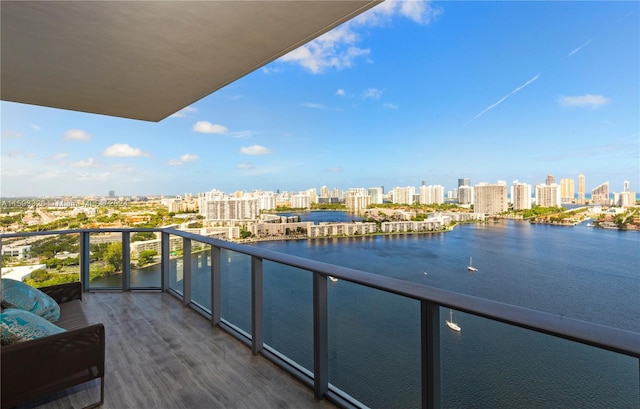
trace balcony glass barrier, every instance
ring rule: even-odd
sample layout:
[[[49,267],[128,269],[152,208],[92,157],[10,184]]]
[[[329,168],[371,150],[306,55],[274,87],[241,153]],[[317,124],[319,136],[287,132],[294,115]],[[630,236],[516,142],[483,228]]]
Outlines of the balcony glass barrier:
[[[2,258],[3,264],[2,277],[26,282],[35,287],[42,287],[71,282],[77,282],[80,278],[80,257],[79,234],[53,234],[49,235],[36,235],[25,237],[2,238]]]
[[[618,354],[468,314],[452,311],[453,322],[461,328],[459,332],[443,325],[441,332],[441,393],[442,407],[488,408],[493,407],[536,408],[560,407],[601,408],[630,408],[638,405],[638,360]],[[441,322],[452,320],[450,309],[441,309]]]
[[[264,283],[264,343],[311,373],[313,369],[313,293],[312,272],[270,261],[264,261],[263,265]]]
[[[136,289],[161,289],[161,259],[162,255],[161,236],[161,232],[140,231],[142,232],[132,232],[130,237],[131,271],[131,288]]]
[[[89,258],[90,262],[89,267],[89,289],[123,289],[123,236],[121,232],[110,232],[94,232],[90,233],[89,244]]]
[[[252,295],[251,288],[251,256],[230,250],[222,249],[221,254],[221,318],[230,324],[236,327],[247,334],[251,334],[251,299]]]
[[[183,238],[176,235],[169,235],[169,247],[170,251],[169,260],[169,288],[182,295],[184,292],[184,279]]]
[[[341,280],[329,282],[328,294],[329,370],[329,383],[369,407],[386,408],[407,408],[420,407],[421,397],[421,355],[420,302],[360,285]]]
[[[212,263],[210,246],[200,242],[192,241],[191,267],[192,271],[191,291],[192,299],[191,301],[197,304],[202,308],[210,312],[211,310],[211,267]]]

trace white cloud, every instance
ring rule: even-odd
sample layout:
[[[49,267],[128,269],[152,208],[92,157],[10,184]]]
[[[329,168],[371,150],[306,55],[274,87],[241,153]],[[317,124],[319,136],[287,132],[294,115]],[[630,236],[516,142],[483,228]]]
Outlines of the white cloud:
[[[398,105],[391,103],[385,103],[384,102],[383,107],[387,109],[390,109],[394,110],[399,109]]]
[[[335,95],[338,96],[345,96],[346,94],[344,90],[340,88],[336,91]]]
[[[592,40],[589,40],[580,46],[576,48],[570,52],[569,52],[567,56],[571,56],[579,51],[584,47],[588,45],[591,41]]]
[[[609,103],[610,99],[600,95],[595,95],[588,94],[581,96],[564,96],[559,98],[558,101],[562,106],[568,106],[589,107],[592,109],[596,109],[600,107]]]
[[[52,158],[55,160],[60,160],[65,158],[68,157],[68,153],[61,152],[53,155]]]
[[[236,167],[239,169],[253,169],[254,167],[254,165],[250,163],[238,163]]]
[[[541,76],[538,74],[523,84],[513,90],[496,102],[483,110],[472,119],[469,123],[473,121],[492,109],[499,105],[512,95],[516,93],[529,85],[535,81]]]
[[[188,106],[180,110],[169,116],[169,118],[181,118],[185,117],[190,114],[194,114],[198,112],[197,108],[190,106]]]
[[[260,145],[253,145],[251,146],[243,147],[239,150],[241,154],[250,155],[265,155],[270,154],[273,152],[272,151],[265,147]]]
[[[363,94],[363,98],[367,99],[370,98],[375,99],[379,99],[382,95],[382,91],[379,90],[375,88],[368,88]]]
[[[213,124],[207,121],[198,121],[193,127],[193,131],[201,133],[212,133],[221,134],[226,133],[228,129],[225,126],[217,124]]]
[[[93,158],[88,158],[88,159],[76,162],[73,162],[69,164],[71,165],[69,166],[82,168],[91,167],[95,165],[95,162]]]
[[[35,130],[40,132],[41,128],[39,125],[35,124],[30,124],[30,127]]]
[[[323,105],[324,104],[307,102],[302,105],[305,107],[315,109],[325,109],[327,108]]]
[[[328,32],[314,40],[294,50],[282,57],[277,61],[287,62],[299,65],[315,74],[321,73],[329,69],[342,69],[351,67],[356,59],[371,54],[369,49],[359,47],[360,37],[356,32],[357,26],[375,26],[387,23],[397,16],[405,17],[419,24],[428,24],[437,16],[442,13],[441,9],[432,7],[431,2],[427,1],[392,1],[388,0],[362,14],[350,21]]]
[[[138,148],[134,148],[127,144],[114,144],[105,150],[102,155],[106,157],[133,157],[150,156],[150,153],[145,152]]]
[[[65,141],[87,141],[91,139],[91,135],[88,133],[82,130],[76,129],[71,129],[65,132],[63,137]]]
[[[181,156],[180,159],[183,162],[190,162],[195,161],[199,159],[199,155],[185,154]]]
[[[183,164],[182,161],[174,159],[172,159],[166,162],[170,166],[179,166]]]

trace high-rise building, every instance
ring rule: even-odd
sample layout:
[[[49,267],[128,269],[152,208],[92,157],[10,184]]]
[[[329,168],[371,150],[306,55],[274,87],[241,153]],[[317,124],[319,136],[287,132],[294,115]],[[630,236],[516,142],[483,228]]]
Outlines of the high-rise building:
[[[347,190],[345,198],[345,204],[348,212],[359,212],[366,209],[371,203],[371,197],[365,189],[354,189],[356,188]]]
[[[635,201],[636,193],[630,191],[630,186],[629,181],[624,181],[623,188],[623,192],[614,194],[614,202],[616,206],[623,207],[629,207],[635,205]]]
[[[109,192],[108,190],[108,197],[110,198],[114,198],[115,196],[115,192],[114,190],[110,190]]]
[[[368,193],[371,198],[371,204],[382,204],[383,202],[383,188],[381,187],[372,187],[368,189]]]
[[[609,182],[607,181],[598,186],[591,191],[591,198],[593,204],[602,205],[610,205],[611,203],[609,189]]]
[[[427,186],[423,185],[419,189],[418,202],[421,204],[440,204],[444,203],[444,187],[440,185],[431,185]]]
[[[578,177],[578,194],[577,198],[576,203],[581,204],[585,204],[586,202],[585,178],[584,174],[579,174]]]
[[[561,203],[570,203],[574,200],[575,196],[575,181],[571,178],[564,178],[560,180]]]
[[[470,186],[470,179],[468,178],[459,178],[458,181],[458,188],[462,186]]]
[[[320,192],[320,197],[325,198],[326,198],[330,197],[329,190],[327,186],[322,186]]]
[[[548,185],[555,184],[555,179],[553,175],[547,175],[546,180],[546,184]]]
[[[393,203],[400,204],[408,204],[410,205],[414,203],[415,187],[397,187],[392,190],[393,196]]]
[[[463,185],[458,188],[458,203],[461,204],[473,204],[474,202],[474,188],[471,186],[467,185]]]
[[[475,197],[474,204],[474,212],[488,214],[496,214],[504,212],[508,210],[508,204],[507,199],[508,193],[507,184],[504,182],[499,182],[495,184],[481,183],[474,186],[474,193]]]
[[[531,209],[531,184],[521,183],[516,180],[513,183],[511,189],[511,200],[513,205],[513,209],[516,210]]]
[[[543,207],[561,207],[561,197],[560,186],[554,183],[550,184],[539,184],[535,186],[535,200],[537,205]]]

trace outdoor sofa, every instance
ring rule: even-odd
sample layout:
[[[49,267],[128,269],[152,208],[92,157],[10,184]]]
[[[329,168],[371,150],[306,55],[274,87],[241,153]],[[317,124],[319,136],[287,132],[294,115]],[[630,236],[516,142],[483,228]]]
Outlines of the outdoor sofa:
[[[105,348],[105,330],[103,324],[89,325],[82,304],[82,288],[79,282],[43,287],[38,289],[53,298],[60,308],[60,318],[54,324],[65,331],[35,339],[3,345],[0,349],[1,385],[0,393],[2,409],[7,409],[95,379],[100,379],[100,401],[86,407],[96,407],[102,405],[104,398]]]

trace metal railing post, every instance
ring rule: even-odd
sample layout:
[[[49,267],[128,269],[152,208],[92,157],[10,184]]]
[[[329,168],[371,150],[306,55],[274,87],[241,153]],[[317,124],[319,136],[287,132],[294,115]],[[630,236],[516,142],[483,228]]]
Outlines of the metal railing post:
[[[221,248],[212,245],[211,249],[211,317],[212,325],[217,326],[221,320]]]
[[[168,290],[170,281],[169,279],[170,271],[170,236],[167,232],[162,232],[161,235],[161,289],[163,292]]]
[[[253,355],[257,355],[262,351],[264,336],[263,305],[263,259],[253,256],[251,258],[251,265],[252,305],[252,349]]]
[[[90,233],[84,231],[79,233],[80,257],[80,279],[82,287],[82,291],[89,291],[90,271]]]
[[[328,313],[327,276],[313,271],[313,329],[314,343],[313,347],[314,363],[314,395],[316,399],[322,399],[328,390],[329,377],[328,376],[329,367],[328,360]]]
[[[421,367],[422,377],[422,407],[426,409],[438,409],[441,407],[440,358],[440,330],[439,305],[423,300],[421,302],[421,349],[422,363]]]
[[[122,231],[122,274],[123,272],[122,289],[124,291],[131,291],[131,271],[130,266],[131,262],[130,255],[130,231]]]
[[[191,240],[183,237],[183,303],[185,306],[189,305],[192,299],[191,293],[192,288],[192,284],[191,251],[192,244]]]

